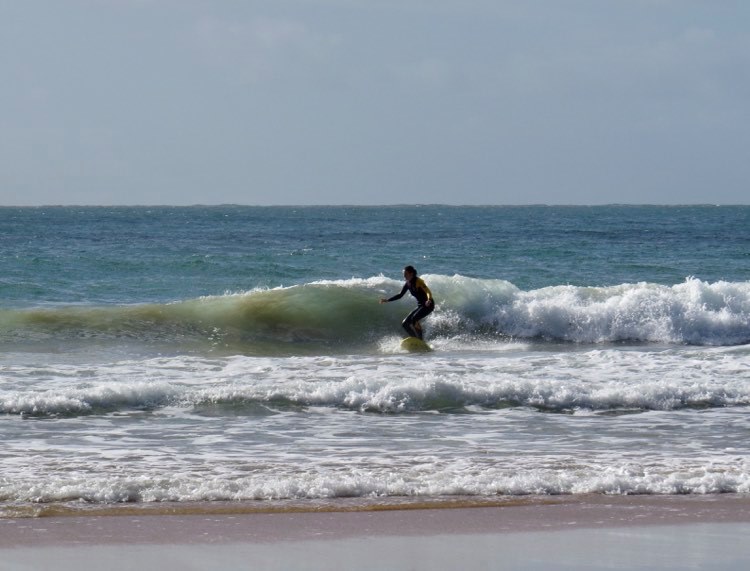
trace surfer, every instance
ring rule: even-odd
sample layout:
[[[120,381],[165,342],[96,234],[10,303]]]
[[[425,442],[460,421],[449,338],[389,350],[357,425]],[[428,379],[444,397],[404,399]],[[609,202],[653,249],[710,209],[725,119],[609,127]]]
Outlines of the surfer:
[[[419,322],[434,310],[434,301],[430,290],[422,279],[417,276],[417,271],[413,266],[409,265],[404,268],[403,274],[406,281],[400,293],[389,298],[382,298],[379,303],[385,303],[397,300],[401,298],[408,292],[417,299],[418,305],[403,321],[402,325],[409,336],[417,338],[421,340],[423,336],[422,328]]]

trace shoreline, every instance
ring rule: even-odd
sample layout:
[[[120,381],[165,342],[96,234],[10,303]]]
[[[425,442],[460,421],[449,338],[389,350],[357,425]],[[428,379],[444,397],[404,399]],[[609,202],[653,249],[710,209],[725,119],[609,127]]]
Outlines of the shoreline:
[[[292,502],[263,506],[253,503],[205,502],[189,504],[145,504],[75,509],[60,507],[35,516],[0,517],[0,549],[39,546],[206,544],[295,542],[324,539],[351,539],[381,537],[456,536],[484,534],[497,535],[574,530],[669,526],[692,524],[750,524],[750,494],[721,494],[694,496],[606,496],[602,495],[508,498],[490,500],[464,499],[404,500],[376,504],[360,501]]]
[[[574,571],[589,570],[670,571],[677,569],[711,569],[715,571],[733,571],[750,568],[750,494],[704,496],[588,496],[529,498],[500,506],[450,507],[421,507],[417,502],[399,509],[353,508],[344,501],[339,510],[305,511],[238,513],[215,513],[218,506],[192,506],[213,512],[170,515],[154,510],[142,510],[139,515],[75,515],[0,519],[0,555],[3,571],[27,571],[34,568],[70,571],[93,568],[124,571],[140,568],[182,571],[213,569],[262,569],[266,571],[310,570],[411,571],[424,569],[434,571],[505,569],[532,571]]]

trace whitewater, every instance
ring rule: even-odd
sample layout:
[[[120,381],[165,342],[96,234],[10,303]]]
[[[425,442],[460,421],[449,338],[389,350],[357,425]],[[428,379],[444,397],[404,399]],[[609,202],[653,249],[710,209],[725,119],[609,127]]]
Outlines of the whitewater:
[[[0,515],[38,515],[50,509],[75,511],[104,506],[166,502],[248,502],[271,506],[294,500],[314,506],[347,498],[375,504],[401,498],[470,498],[570,494],[689,494],[750,493],[750,292],[748,208],[691,207],[511,208],[484,209],[431,207],[317,208],[0,209],[4,276],[0,281],[0,432]],[[431,354],[409,354],[400,349],[400,321],[413,306],[411,298],[381,306],[377,300],[400,290],[400,268],[414,262],[435,296],[437,310],[424,321]],[[407,218],[433,222],[429,242],[404,245],[397,231]]]

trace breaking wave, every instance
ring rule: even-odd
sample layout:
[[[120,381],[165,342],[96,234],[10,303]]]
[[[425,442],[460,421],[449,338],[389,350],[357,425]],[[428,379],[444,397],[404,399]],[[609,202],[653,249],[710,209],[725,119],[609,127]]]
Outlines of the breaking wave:
[[[72,306],[0,311],[0,343],[115,340],[119,342],[164,343],[183,348],[224,347],[249,354],[345,351],[374,346],[385,336],[401,334],[400,321],[411,306],[411,300],[380,306],[377,299],[399,291],[400,283],[382,276],[373,278],[314,282],[303,285],[198,298],[170,303],[127,306]],[[672,286],[649,283],[631,283],[605,287],[587,287],[560,285],[524,292],[508,281],[477,279],[461,276],[424,276],[436,296],[437,309],[425,322],[431,339],[456,340],[486,340],[529,339],[591,344],[628,341],[717,346],[737,345],[750,342],[750,282],[706,282],[692,278]]]

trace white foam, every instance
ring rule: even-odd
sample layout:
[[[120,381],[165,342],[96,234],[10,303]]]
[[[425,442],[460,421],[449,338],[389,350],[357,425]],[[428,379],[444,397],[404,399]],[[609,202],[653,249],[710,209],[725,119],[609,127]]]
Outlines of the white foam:
[[[644,282],[605,287],[553,286],[525,292],[506,280],[472,278],[460,275],[448,276],[430,274],[423,276],[433,292],[438,308],[426,321],[439,336],[456,337],[479,333],[518,338],[543,338],[581,343],[637,341],[707,345],[730,345],[750,342],[750,282],[706,282],[693,278],[672,286]],[[381,276],[346,280],[322,280],[309,285],[359,291],[375,296],[394,292],[400,288],[402,282]],[[337,297],[325,298],[325,303],[336,304]],[[379,315],[372,310],[371,316]]]
[[[76,382],[69,368],[61,367],[58,376],[48,370],[48,379],[29,387],[24,374],[37,377],[37,368],[5,367],[5,375],[11,385],[0,393],[0,412],[7,414],[71,415],[105,411],[176,406],[187,408],[207,403],[263,403],[282,401],[301,406],[331,406],[350,410],[392,412],[423,411],[477,406],[484,407],[526,406],[558,411],[585,409],[604,411],[616,409],[671,410],[684,408],[750,405],[748,348],[640,351],[600,350],[551,353],[522,352],[521,345],[503,359],[498,352],[468,357],[457,354],[442,358],[439,352],[416,359],[409,355],[334,357],[304,357],[281,359],[241,357],[208,360],[186,357],[125,362],[88,368],[85,383]]]
[[[49,363],[44,367],[17,365],[0,367],[0,407],[4,438],[0,499],[9,502],[88,501],[96,502],[225,500],[383,496],[608,493],[750,493],[750,466],[747,459],[745,407],[750,404],[750,346],[552,351],[519,348],[509,353],[435,353],[415,358],[411,355],[271,358],[238,356],[208,359],[184,356],[77,366]],[[21,413],[46,417],[42,422],[17,418]]]
[[[727,345],[747,343],[750,339],[750,282],[724,282],[708,283],[691,277],[681,284],[670,286],[647,283],[625,284],[609,287],[554,286],[526,292],[520,290],[508,282],[497,280],[474,280],[460,276],[428,276],[443,315],[432,318],[445,331],[463,331],[486,328],[508,336],[524,338],[544,338],[585,343],[613,342],[626,340],[707,345]]]
[[[391,466],[363,465],[339,466],[334,469],[310,463],[305,471],[289,469],[280,463],[256,474],[201,475],[177,471],[172,465],[169,472],[154,467],[150,476],[131,474],[125,468],[120,475],[86,476],[59,473],[6,484],[0,494],[0,500],[38,503],[73,501],[105,503],[132,502],[309,499],[337,498],[344,497],[548,495],[573,494],[689,494],[750,493],[750,466],[744,465],[682,461],[667,463],[581,463],[565,468],[552,463],[531,469],[518,463],[499,466],[470,467],[465,464],[423,460],[416,466],[395,469]]]

